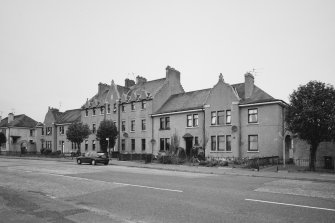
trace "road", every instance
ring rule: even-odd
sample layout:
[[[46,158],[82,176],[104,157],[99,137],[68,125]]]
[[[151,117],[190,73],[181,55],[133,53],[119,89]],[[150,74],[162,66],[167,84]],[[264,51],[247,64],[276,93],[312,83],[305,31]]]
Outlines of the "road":
[[[218,175],[171,171],[108,165],[78,165],[73,162],[65,162],[0,158],[0,222],[63,222],[67,223],[78,222],[180,222],[311,222],[334,222],[335,216],[335,184],[331,183],[230,175]]]

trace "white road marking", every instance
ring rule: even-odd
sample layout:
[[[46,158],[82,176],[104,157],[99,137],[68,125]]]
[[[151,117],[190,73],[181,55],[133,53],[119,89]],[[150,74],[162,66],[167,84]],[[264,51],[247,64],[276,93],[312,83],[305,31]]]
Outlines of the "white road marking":
[[[334,211],[335,213],[335,209],[324,208],[318,207],[309,206],[301,205],[294,204],[282,203],[278,202],[266,201],[262,200],[248,199],[244,199],[247,201],[259,202],[264,203],[275,204],[289,206],[301,207],[305,208],[316,209],[321,210]]]
[[[130,184],[122,183],[112,182],[115,184],[127,186],[138,187],[151,189],[160,190],[175,192],[183,193],[182,192],[184,191],[180,190],[171,189],[161,188],[154,187],[148,186],[138,185]]]
[[[184,191],[180,190],[171,189],[163,188],[153,187],[149,186],[139,185],[123,183],[115,182],[102,181],[100,180],[90,179],[79,177],[63,175],[59,174],[49,173],[41,173],[44,174],[50,175],[63,177],[68,178],[83,180],[94,182],[111,183],[118,185],[127,186],[138,187],[150,189],[160,190],[164,191],[177,192],[181,193]]]

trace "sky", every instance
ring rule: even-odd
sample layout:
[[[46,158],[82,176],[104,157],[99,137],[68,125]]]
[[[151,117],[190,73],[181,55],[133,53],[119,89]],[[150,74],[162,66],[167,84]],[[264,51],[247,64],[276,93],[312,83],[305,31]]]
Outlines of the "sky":
[[[97,93],[99,82],[110,84],[113,79],[116,84],[124,85],[124,78],[136,79],[137,74],[151,80],[165,78],[165,69],[168,64],[181,72],[181,82],[185,91],[199,90],[212,87],[218,82],[219,74],[223,73],[224,81],[230,84],[242,83],[246,72],[253,71],[256,85],[275,98],[289,102],[289,95],[300,86],[312,80],[320,81],[335,85],[335,0],[148,0],[0,0],[0,114],[3,118],[13,111],[15,115],[24,114],[42,123],[49,106],[65,110],[79,108],[90,98]]]

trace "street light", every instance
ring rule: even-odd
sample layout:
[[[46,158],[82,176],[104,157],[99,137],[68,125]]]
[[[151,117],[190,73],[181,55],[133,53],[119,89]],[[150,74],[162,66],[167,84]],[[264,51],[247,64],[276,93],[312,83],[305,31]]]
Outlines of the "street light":
[[[108,141],[108,145],[107,143],[109,151],[108,156],[110,153],[109,142],[109,138],[106,138],[106,141]]]

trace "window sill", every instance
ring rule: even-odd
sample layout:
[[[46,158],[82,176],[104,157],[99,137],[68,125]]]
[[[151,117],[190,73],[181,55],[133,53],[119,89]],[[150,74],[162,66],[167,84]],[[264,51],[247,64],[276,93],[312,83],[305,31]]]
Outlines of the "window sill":
[[[186,127],[186,129],[195,129],[200,127],[198,126],[194,126],[196,127]]]
[[[257,122],[248,122],[248,125],[259,125],[259,123]]]
[[[166,128],[164,129],[159,129],[159,131],[170,130],[170,128]]]
[[[247,151],[247,153],[259,153],[259,151]]]
[[[210,151],[210,153],[232,153],[232,151]]]
[[[227,125],[224,124],[220,124],[212,125],[211,123],[210,127],[223,127]]]
[[[130,133],[135,133],[135,131],[130,131]]]

